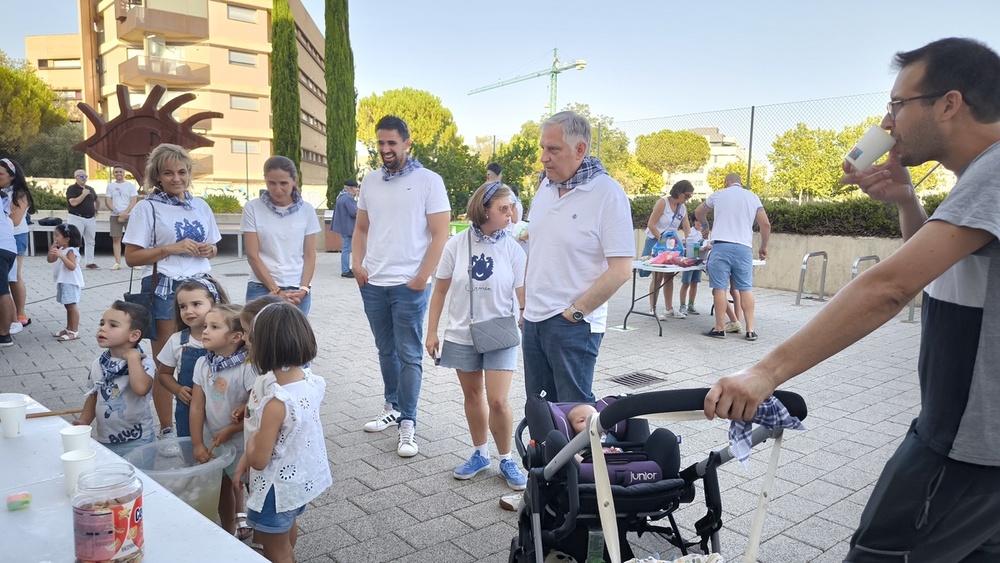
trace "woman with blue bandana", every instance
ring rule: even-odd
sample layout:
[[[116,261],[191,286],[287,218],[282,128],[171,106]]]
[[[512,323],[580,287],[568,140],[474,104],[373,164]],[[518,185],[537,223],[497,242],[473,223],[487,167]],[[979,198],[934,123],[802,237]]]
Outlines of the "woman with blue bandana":
[[[274,294],[297,306],[307,316],[311,305],[310,288],[316,265],[316,235],[321,229],[315,208],[303,199],[297,185],[298,173],[294,162],[283,156],[272,156],[264,162],[264,173],[267,191],[244,207],[241,224],[247,257],[251,270],[246,292],[246,303],[267,294]]]
[[[500,475],[513,490],[523,490],[526,485],[526,478],[511,455],[513,414],[507,397],[517,362],[517,346],[479,354],[474,346],[470,326],[473,309],[477,322],[510,315],[514,311],[515,299],[520,313],[524,310],[524,275],[526,257],[520,246],[506,231],[514,210],[510,188],[498,182],[483,184],[471,197],[466,212],[472,226],[446,242],[435,278],[434,288],[430,301],[426,348],[431,357],[438,357],[442,366],[455,369],[464,394],[464,408],[475,450],[470,458],[453,472],[454,479],[468,480],[491,466],[488,444],[488,432],[493,435],[500,461]],[[438,339],[438,327],[447,294],[453,286],[456,290],[450,299],[443,346]]]
[[[217,255],[217,243],[221,238],[214,214],[205,201],[192,195],[190,190],[194,161],[186,150],[178,145],[163,143],[154,148],[149,156],[145,171],[144,188],[151,195],[134,207],[130,216],[129,227],[124,236],[126,265],[131,266],[143,266],[141,292],[155,291],[153,313],[157,338],[151,339],[152,355],[156,359],[167,341],[176,330],[174,304],[176,287],[188,279],[206,277],[211,270],[210,259]],[[156,381],[153,388],[154,405],[162,429],[171,428],[173,395]],[[153,275],[153,264],[157,267],[156,280]]]

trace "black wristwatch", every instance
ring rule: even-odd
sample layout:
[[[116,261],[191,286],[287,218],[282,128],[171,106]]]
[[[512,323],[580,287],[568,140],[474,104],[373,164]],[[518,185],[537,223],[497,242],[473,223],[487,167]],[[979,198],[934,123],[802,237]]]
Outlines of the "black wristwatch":
[[[576,308],[572,303],[569,308],[571,312],[571,317],[574,322],[579,322],[583,321],[585,316],[583,312]]]

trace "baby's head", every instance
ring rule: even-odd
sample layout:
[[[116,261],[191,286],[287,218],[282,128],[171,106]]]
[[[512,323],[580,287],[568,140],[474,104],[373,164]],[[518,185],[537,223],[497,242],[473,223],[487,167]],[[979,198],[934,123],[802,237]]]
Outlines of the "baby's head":
[[[568,421],[575,435],[586,430],[588,418],[593,414],[597,413],[596,409],[593,405],[585,403],[581,403],[572,408],[567,415]]]

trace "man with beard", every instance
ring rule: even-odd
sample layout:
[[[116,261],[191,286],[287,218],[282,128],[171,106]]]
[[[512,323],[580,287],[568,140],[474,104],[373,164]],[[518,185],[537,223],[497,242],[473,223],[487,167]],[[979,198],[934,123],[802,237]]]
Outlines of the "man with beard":
[[[846,561],[861,562],[892,561],[1000,561],[1000,433],[995,430],[1000,414],[1000,349],[995,342],[1000,329],[1000,241],[1000,57],[986,46],[970,39],[949,38],[936,41],[913,51],[896,53],[894,64],[899,70],[881,126],[897,141],[886,162],[859,172],[845,162],[843,183],[857,185],[872,198],[897,205],[904,242],[898,251],[848,284],[810,322],[755,365],[720,380],[705,398],[705,414],[747,421],[779,385],[842,350],[891,319],[923,289],[922,331],[917,371],[921,392],[921,410],[897,450],[886,464],[853,535]],[[958,182],[929,219],[921,205],[905,167],[918,165],[935,159],[959,176]]]
[[[417,406],[422,379],[423,321],[427,309],[430,290],[428,282],[438,263],[449,234],[450,204],[442,178],[408,155],[411,142],[407,124],[396,116],[385,116],[376,125],[378,151],[383,163],[382,167],[367,174],[362,181],[352,245],[352,270],[359,286],[364,306],[377,347],[384,388],[384,406],[382,412],[363,426],[366,432],[377,432],[398,424],[398,456],[411,457],[419,453],[415,436]]]

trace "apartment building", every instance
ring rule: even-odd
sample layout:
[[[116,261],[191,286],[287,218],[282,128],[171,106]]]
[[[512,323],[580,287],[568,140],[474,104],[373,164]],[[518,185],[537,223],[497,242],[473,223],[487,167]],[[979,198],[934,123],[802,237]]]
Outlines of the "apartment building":
[[[26,58],[39,69],[39,75],[65,98],[87,102],[108,120],[120,113],[116,91],[118,83],[128,86],[131,106],[141,105],[154,85],[163,85],[168,90],[160,105],[181,94],[193,93],[197,98],[172,113],[179,122],[198,112],[217,111],[225,117],[199,121],[193,129],[214,141],[214,146],[191,152],[196,161],[195,173],[201,180],[241,185],[261,183],[263,162],[271,153],[270,41],[272,0],[79,0],[81,34],[27,37]],[[325,185],[327,177],[323,35],[299,0],[288,0],[296,22],[302,126],[302,184]]]

